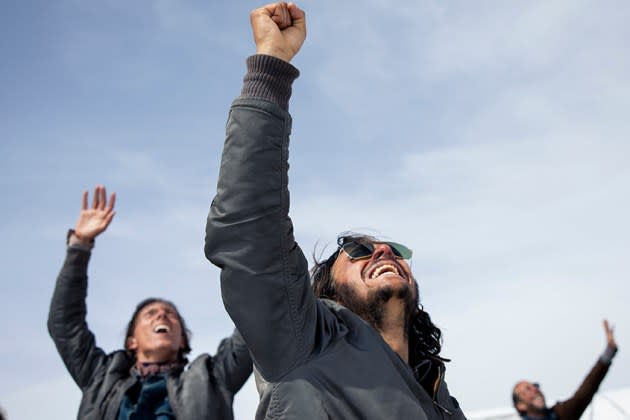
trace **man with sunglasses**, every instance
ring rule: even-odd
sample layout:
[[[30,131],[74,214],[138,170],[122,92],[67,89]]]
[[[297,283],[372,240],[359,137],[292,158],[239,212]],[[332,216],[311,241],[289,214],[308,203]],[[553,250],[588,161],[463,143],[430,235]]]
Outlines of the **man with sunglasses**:
[[[289,217],[288,166],[288,146],[291,123],[288,106],[292,82],[298,77],[298,70],[289,63],[301,47],[306,35],[305,13],[294,4],[274,3],[255,10],[250,15],[257,53],[246,60],[248,69],[240,97],[232,104],[226,128],[226,137],[217,190],[207,221],[205,252],[208,259],[221,268],[221,287],[225,306],[244,338],[253,356],[260,400],[256,418],[309,419],[464,419],[464,415],[444,382],[444,359],[439,356],[441,334],[428,315],[418,307],[418,289],[406,259],[411,258],[411,251],[402,245],[360,235],[342,235],[336,252],[314,268],[311,284],[307,260],[294,239],[292,222]]]
[[[566,401],[558,402],[553,407],[548,408],[543,394],[538,383],[534,383],[527,381],[520,381],[513,387],[512,398],[514,407],[524,420],[578,420],[590,403],[607,373],[613,358],[618,350],[613,329],[605,319],[603,323],[607,342],[606,348],[573,396]]]

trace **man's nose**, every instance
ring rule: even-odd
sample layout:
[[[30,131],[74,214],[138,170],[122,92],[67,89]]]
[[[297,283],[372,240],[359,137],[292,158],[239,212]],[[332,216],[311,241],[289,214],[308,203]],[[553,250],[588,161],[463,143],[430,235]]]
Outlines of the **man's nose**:
[[[377,243],[373,244],[374,248],[373,257],[374,260],[377,260],[381,258],[395,258],[395,256],[391,248],[388,244],[382,243]]]

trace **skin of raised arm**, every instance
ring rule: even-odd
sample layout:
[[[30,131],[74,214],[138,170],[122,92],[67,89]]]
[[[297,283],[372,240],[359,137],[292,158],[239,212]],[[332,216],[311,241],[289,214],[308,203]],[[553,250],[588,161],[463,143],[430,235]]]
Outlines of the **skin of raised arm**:
[[[88,192],[84,191],[82,197],[82,207],[74,230],[75,235],[82,241],[92,241],[97,236],[106,230],[115,215],[114,208],[116,198],[116,194],[112,193],[108,203],[106,189],[103,185],[99,185],[95,188],[92,206],[88,207]]]
[[[609,323],[607,319],[603,320],[603,325],[606,336],[607,347],[613,350],[617,350],[617,344],[614,337],[614,329]]]

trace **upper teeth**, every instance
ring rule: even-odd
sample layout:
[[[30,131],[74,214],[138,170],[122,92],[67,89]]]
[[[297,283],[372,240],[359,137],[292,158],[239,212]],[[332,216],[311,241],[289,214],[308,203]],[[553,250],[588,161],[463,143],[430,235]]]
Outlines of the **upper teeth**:
[[[371,279],[374,279],[380,275],[385,272],[392,272],[398,275],[399,275],[399,272],[396,266],[388,264],[384,264],[384,265],[377,267],[374,271],[371,276]]]
[[[168,326],[164,325],[158,325],[154,328],[154,332],[169,332],[170,330]]]

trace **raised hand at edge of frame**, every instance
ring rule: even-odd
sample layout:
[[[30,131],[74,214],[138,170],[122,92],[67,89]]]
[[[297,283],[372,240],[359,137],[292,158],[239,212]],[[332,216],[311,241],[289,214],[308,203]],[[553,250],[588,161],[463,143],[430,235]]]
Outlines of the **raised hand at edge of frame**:
[[[604,319],[603,324],[606,336],[608,349],[609,348],[615,350],[617,350],[617,344],[614,337],[614,328],[613,326],[609,324],[608,320]]]

